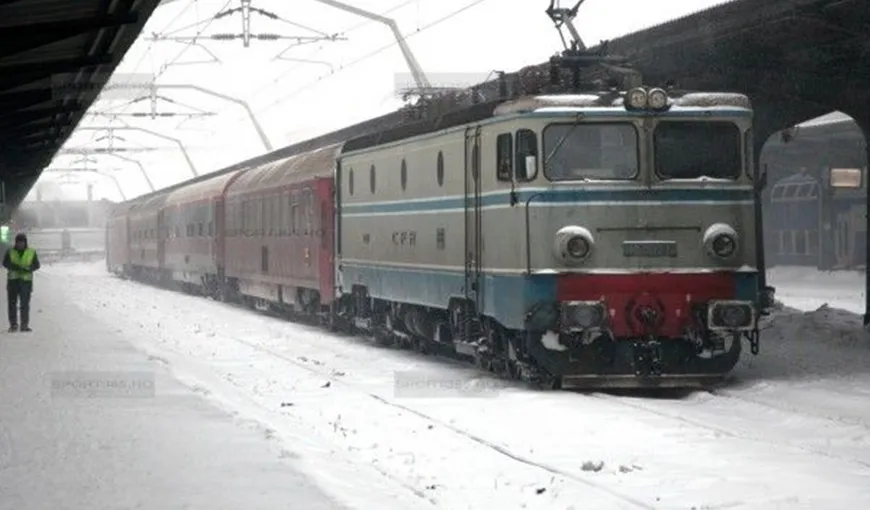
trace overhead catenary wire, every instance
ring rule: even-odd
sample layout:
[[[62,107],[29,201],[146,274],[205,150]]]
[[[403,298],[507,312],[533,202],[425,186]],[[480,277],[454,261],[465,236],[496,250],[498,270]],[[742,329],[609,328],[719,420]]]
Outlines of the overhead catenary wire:
[[[152,83],[156,83],[157,79],[171,66],[179,60],[190,48],[196,44],[197,40],[208,27],[219,17],[216,15],[205,21],[203,26],[197,31],[191,42],[185,44],[184,48],[171,60],[167,63],[163,64],[161,69],[153,75]],[[120,105],[110,107],[104,110],[105,113],[124,113],[127,108],[138,102],[142,98],[134,98]],[[231,4],[233,0],[227,0],[221,9],[219,9],[218,14],[223,11]],[[183,30],[204,22],[198,22],[197,23],[183,27],[177,30]],[[149,49],[157,41],[153,40],[149,45]],[[173,23],[181,17],[174,18]],[[168,29],[172,22],[164,30]],[[196,0],[191,3],[196,3]],[[135,67],[133,72],[135,73]]]
[[[153,52],[151,51],[156,41],[151,40],[141,55],[139,59],[130,71],[125,72],[125,74],[134,75],[149,56],[153,58]],[[196,11],[198,12],[198,0],[192,0],[186,4],[184,8],[161,30],[164,31],[168,30],[193,6],[197,7]],[[120,108],[124,108],[130,105],[129,102],[120,106]],[[91,142],[96,135],[96,133],[91,133]],[[107,110],[112,110],[119,107],[109,107]]]
[[[292,66],[275,78],[269,83],[253,91],[252,96],[256,97],[263,91],[275,86],[281,82],[282,80],[305,64],[304,63]],[[337,35],[342,36],[346,36],[350,33],[370,25],[377,22],[373,20],[365,20],[338,32]],[[383,15],[389,14],[419,0],[405,0],[381,13]],[[309,61],[314,57],[323,52],[327,45],[321,45],[314,51],[303,56]]]
[[[258,113],[291,99],[321,82],[343,71],[367,60],[397,45],[398,41],[394,41],[386,45],[380,47],[349,62],[342,65],[337,69],[318,78],[294,90],[288,94],[281,96],[254,113]],[[466,5],[424,25],[413,32],[402,36],[404,39],[408,39],[438,25],[443,23],[476,6],[488,0],[474,0]]]

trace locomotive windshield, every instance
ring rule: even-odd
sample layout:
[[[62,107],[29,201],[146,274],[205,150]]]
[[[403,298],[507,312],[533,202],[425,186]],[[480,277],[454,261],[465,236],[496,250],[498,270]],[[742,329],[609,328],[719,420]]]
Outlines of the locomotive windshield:
[[[726,179],[737,179],[741,176],[743,163],[741,144],[741,134],[738,126],[730,122],[688,121],[661,121],[656,127],[654,132],[655,172],[663,179],[691,179],[703,177]]]
[[[575,180],[632,180],[638,175],[638,134],[634,125],[629,123],[619,123],[599,124],[551,124],[543,130],[544,170],[546,177],[552,181]]]

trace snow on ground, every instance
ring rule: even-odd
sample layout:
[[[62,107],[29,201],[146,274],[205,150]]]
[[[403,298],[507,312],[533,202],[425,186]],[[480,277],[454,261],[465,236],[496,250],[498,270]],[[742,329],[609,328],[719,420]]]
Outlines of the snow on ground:
[[[856,271],[817,271],[806,267],[783,266],[773,268],[768,270],[768,277],[770,284],[776,287],[777,299],[796,309],[807,311],[815,310],[826,304],[833,307],[859,314],[864,314],[865,273]]]
[[[402,351],[376,347],[364,340],[339,336],[216,302],[115,279],[98,263],[46,267],[41,284],[74,297],[80,309],[124,331],[129,341],[164,364],[176,377],[235,413],[262,424],[295,455],[299,455],[322,484],[349,505],[359,504],[368,487],[351,479],[329,479],[328,462],[354,466],[362,474],[382,476],[402,496],[414,496],[419,508],[470,509],[507,508],[607,509],[612,508],[699,509],[746,508],[858,508],[870,504],[870,339],[854,315],[829,308],[807,312],[785,308],[766,322],[761,356],[752,358],[747,351],[731,385],[713,393],[699,392],[686,396],[629,396],[600,393],[538,392],[486,378],[470,368]],[[414,398],[396,391],[395,374],[409,374],[433,384],[477,385],[478,392],[441,390],[437,398]],[[397,500],[395,509],[411,509]]]

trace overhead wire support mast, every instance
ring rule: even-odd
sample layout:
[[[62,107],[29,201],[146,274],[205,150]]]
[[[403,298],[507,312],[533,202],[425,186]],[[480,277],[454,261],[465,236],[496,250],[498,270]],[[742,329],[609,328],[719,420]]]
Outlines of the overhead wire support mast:
[[[393,19],[374,13],[334,0],[314,0],[320,3],[387,25],[392,31],[406,61],[417,87],[422,91],[427,91],[432,88],[431,84],[413,54],[403,35],[400,31],[397,24]]]
[[[180,149],[194,176],[199,176],[198,172],[183,143],[180,139],[174,138],[149,129],[133,126],[128,126],[87,126],[79,127],[75,130],[88,131],[106,131],[110,133],[123,130],[130,131],[139,131],[166,140],[174,142]]]
[[[145,86],[137,84],[120,84],[115,87],[118,89],[135,89],[148,88],[154,94],[155,89],[162,89],[193,90],[226,101],[234,103],[245,109],[267,152],[271,152],[273,148],[266,134],[249,105],[246,101],[210,90],[200,86],[187,84],[158,84],[153,82]],[[124,106],[128,106],[142,99],[138,97],[136,100],[125,103]],[[113,114],[116,112],[102,112],[105,114]],[[188,158],[191,168],[193,167]]]
[[[296,41],[297,45],[322,41],[328,41],[332,42],[348,39],[337,34],[329,34],[285,19],[272,12],[252,6],[250,0],[241,0],[241,7],[230,8],[213,16],[209,22],[241,13],[242,19],[242,32],[238,34],[230,33],[220,33],[208,35],[183,36],[163,35],[152,34],[151,40],[156,41],[163,40],[195,44],[202,40],[229,41],[241,39],[245,48],[250,47],[251,40],[267,41],[290,40]],[[259,14],[276,21],[280,21],[317,34],[312,36],[283,35],[272,33],[255,34],[251,32],[251,13]]]
[[[78,167],[60,168],[48,167],[43,170],[44,172],[59,173],[62,175],[74,175],[78,173],[94,173],[98,175],[101,175],[110,179],[114,182],[119,193],[124,201],[126,201],[127,197],[122,188],[117,177],[107,172],[96,169]]]
[[[88,156],[99,156],[101,155],[114,157],[134,164],[138,167],[147,184],[152,192],[156,189],[147,172],[144,166],[140,161],[118,154],[116,150],[108,150],[103,151],[95,150],[87,150],[77,153],[84,158],[72,162],[73,164],[89,160]]]

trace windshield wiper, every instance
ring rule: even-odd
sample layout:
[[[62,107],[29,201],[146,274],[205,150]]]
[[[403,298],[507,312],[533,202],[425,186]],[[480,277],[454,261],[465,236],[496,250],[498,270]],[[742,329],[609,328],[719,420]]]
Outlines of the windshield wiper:
[[[575,119],[575,123],[571,127],[561,138],[554,147],[545,158],[543,162],[543,167],[546,168],[546,166],[549,161],[561,147],[567,139],[574,131],[580,124],[580,120],[582,119],[583,115],[578,115]]]

